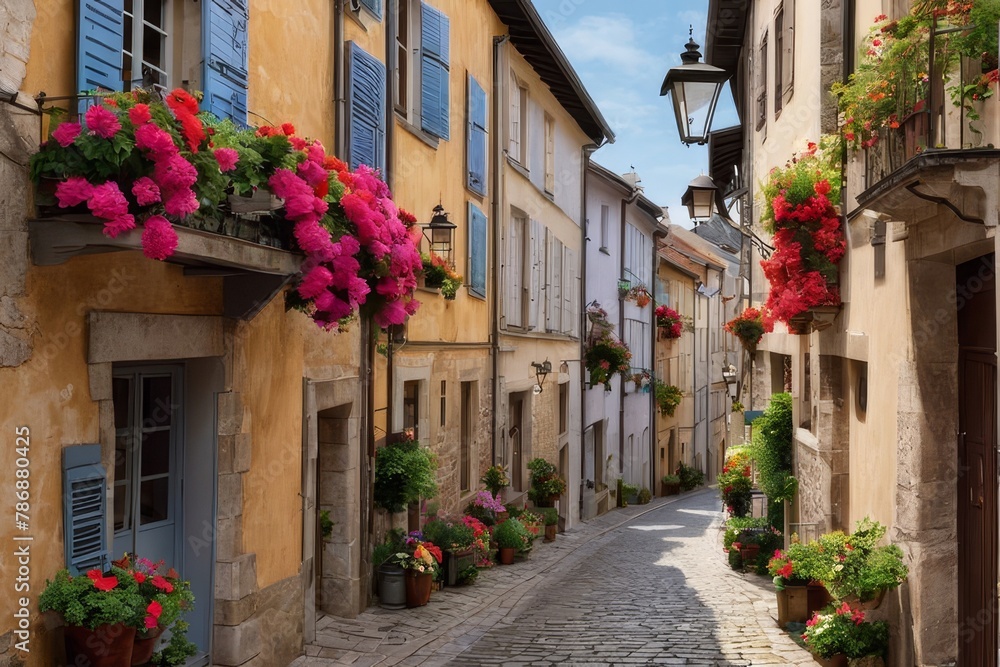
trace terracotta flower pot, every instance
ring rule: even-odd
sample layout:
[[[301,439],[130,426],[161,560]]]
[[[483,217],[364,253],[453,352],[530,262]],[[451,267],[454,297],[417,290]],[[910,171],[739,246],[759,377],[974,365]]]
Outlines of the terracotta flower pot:
[[[558,526],[554,524],[552,525],[545,525],[545,542],[552,542],[556,540]]]
[[[760,547],[756,544],[750,544],[740,548],[741,557],[745,566],[751,567],[755,566]]]
[[[142,665],[150,661],[158,639],[165,629],[157,625],[155,629],[148,631],[144,637],[137,636],[134,640],[130,665]]]
[[[820,611],[833,601],[832,597],[826,589],[824,585],[820,583],[810,583],[807,587],[807,618],[810,618],[814,612]]]
[[[813,657],[816,662],[825,667],[848,667],[849,661],[845,654],[836,654],[828,658],[823,658],[817,655],[813,654]]]
[[[429,601],[431,593],[433,579],[433,575],[429,572],[419,572],[415,570],[407,570],[405,576],[406,598],[406,606],[412,608],[426,605]]]
[[[500,563],[506,565],[513,564],[517,550],[516,548],[499,548],[499,559]]]
[[[859,608],[863,610],[873,610],[878,608],[881,604],[886,594],[886,590],[882,589],[870,600],[861,601],[859,597],[854,595],[844,596],[842,599],[843,602],[847,602],[852,608]]]
[[[84,627],[76,626],[65,626],[64,632],[67,660],[72,665],[85,664],[95,667],[130,667],[136,630],[118,623],[111,625],[102,625],[92,630]]]

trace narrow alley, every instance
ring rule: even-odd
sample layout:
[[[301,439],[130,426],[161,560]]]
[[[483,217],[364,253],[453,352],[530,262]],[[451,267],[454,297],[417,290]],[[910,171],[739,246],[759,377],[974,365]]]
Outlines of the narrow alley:
[[[483,573],[473,590],[449,587],[434,595],[429,606],[397,612],[371,608],[353,621],[325,618],[320,622],[317,640],[292,667],[324,667],[336,665],[452,665],[459,667],[482,665],[714,665],[751,666],[813,663],[812,656],[776,627],[771,617],[775,604],[773,589],[765,578],[735,573],[727,567],[720,551],[719,529],[722,518],[715,489],[609,513],[559,538],[554,545],[538,544],[529,560],[510,566],[499,566]]]

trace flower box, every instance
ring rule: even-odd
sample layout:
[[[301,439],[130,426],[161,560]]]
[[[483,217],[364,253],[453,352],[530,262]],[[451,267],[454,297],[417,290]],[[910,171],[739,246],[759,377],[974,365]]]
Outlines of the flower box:
[[[276,211],[284,206],[284,201],[275,196],[266,190],[258,189],[248,196],[244,196],[232,194],[228,195],[227,202],[230,211],[235,214],[258,213]]]
[[[841,310],[841,306],[815,306],[789,319],[788,324],[790,333],[798,335],[807,335],[813,332],[825,330],[831,326]]]
[[[794,586],[786,585],[783,589],[776,591],[778,618],[778,626],[784,630],[789,622],[800,623],[804,623],[810,618],[808,586]]]

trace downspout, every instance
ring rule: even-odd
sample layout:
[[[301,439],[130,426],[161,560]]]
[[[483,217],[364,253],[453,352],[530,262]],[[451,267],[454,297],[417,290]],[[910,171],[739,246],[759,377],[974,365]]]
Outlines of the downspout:
[[[390,192],[394,191],[395,180],[394,159],[394,128],[395,122],[393,91],[394,74],[397,66],[396,58],[397,18],[398,14],[397,9],[399,0],[388,0],[386,12],[386,38],[385,53],[386,71],[385,86],[387,102],[385,106],[385,153],[383,175]],[[397,326],[391,326],[387,334],[386,357],[386,414],[385,418],[387,439],[394,431],[394,342]]]
[[[501,170],[503,153],[500,132],[500,119],[502,108],[502,89],[500,71],[502,46],[509,41],[509,35],[493,36],[493,60],[492,65],[493,87],[493,111],[491,118],[492,153],[494,158],[491,172],[493,237],[491,245],[491,291],[492,297],[491,320],[491,354],[492,376],[491,407],[492,422],[491,435],[491,461],[494,465],[498,464],[497,455],[498,451],[497,434],[500,429],[498,412],[500,384],[499,377],[500,329],[499,325],[501,301],[499,293],[500,285],[500,251],[502,222],[501,209]]]
[[[346,109],[344,83],[345,51],[344,32],[344,0],[334,0],[334,22],[333,33],[335,63],[334,64],[334,153],[340,158],[344,158],[346,154],[346,140],[345,121]]]
[[[586,327],[587,320],[586,311],[587,298],[588,234],[589,221],[587,213],[588,176],[592,154],[604,144],[585,145],[582,149],[581,174],[581,255],[580,286],[578,297],[579,364],[578,364],[581,425],[580,426],[580,441],[581,453],[579,460],[583,462],[584,446],[584,434],[590,423],[588,417],[586,408],[587,386],[586,370],[583,360],[585,355]],[[584,488],[579,489],[580,496],[578,507],[582,508]],[[604,463],[594,460],[594,475],[597,480],[597,466]],[[584,480],[585,465],[581,463],[580,479]]]
[[[655,494],[657,474],[657,463],[656,452],[658,445],[658,431],[656,421],[657,408],[655,398],[655,382],[651,379],[649,420],[650,426],[650,490]],[[652,274],[651,279],[654,284],[658,281],[659,247],[660,239],[666,239],[669,234],[668,230],[656,228],[653,232],[652,237],[653,241],[652,248]],[[654,298],[650,321],[651,325],[650,360],[652,365],[651,376],[655,379],[657,341],[655,313],[656,302]],[[654,286],[654,297],[657,289]]]
[[[618,424],[619,436],[619,474],[624,479],[625,440],[624,435],[625,393],[624,389],[625,379],[619,375],[619,389],[618,393],[619,403],[619,420]],[[624,252],[626,240],[627,208],[630,200],[623,198],[621,202],[620,228],[619,261],[620,268],[619,279],[624,279],[626,269]],[[625,299],[619,293],[619,311],[618,336],[621,341],[624,334],[624,318]]]

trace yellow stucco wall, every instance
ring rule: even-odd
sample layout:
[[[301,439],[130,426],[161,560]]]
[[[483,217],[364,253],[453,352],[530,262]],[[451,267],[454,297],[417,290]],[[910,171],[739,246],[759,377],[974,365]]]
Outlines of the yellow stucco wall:
[[[32,535],[30,596],[34,622],[31,629],[30,665],[55,665],[44,623],[37,615],[37,597],[44,588],[44,581],[64,566],[62,507],[61,452],[65,445],[100,442],[98,404],[91,400],[87,359],[88,340],[86,318],[91,310],[185,314],[216,314],[221,308],[221,280],[216,278],[184,278],[181,267],[145,259],[138,251],[78,257],[55,267],[33,267],[27,274],[26,296],[19,303],[34,332],[32,339],[34,352],[30,360],[16,368],[0,368],[0,385],[11,400],[0,401],[0,430],[10,442],[0,459],[4,470],[14,470],[14,428],[24,426],[30,428],[30,530],[23,534]],[[0,635],[11,629],[15,602],[9,589],[0,598]],[[0,485],[0,501],[6,509],[15,507],[14,483]],[[14,544],[11,522],[6,522],[0,532],[0,538],[7,544]],[[5,559],[2,580],[12,581],[13,572]]]
[[[301,470],[302,433],[302,391],[301,386],[303,351],[301,327],[312,323],[285,314],[283,301],[279,298],[273,301],[238,334],[242,342],[237,353],[236,369],[240,377],[237,387],[250,414],[251,466],[243,480],[243,543],[245,552],[256,554],[258,587],[262,588],[296,574],[301,560],[302,529]]]

